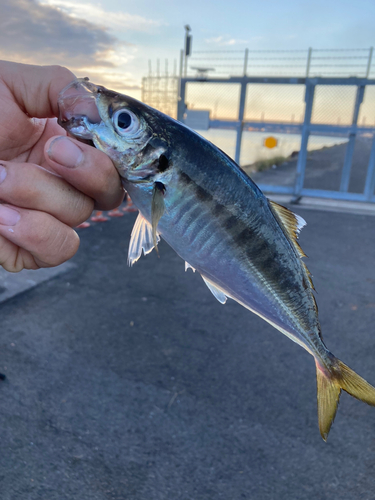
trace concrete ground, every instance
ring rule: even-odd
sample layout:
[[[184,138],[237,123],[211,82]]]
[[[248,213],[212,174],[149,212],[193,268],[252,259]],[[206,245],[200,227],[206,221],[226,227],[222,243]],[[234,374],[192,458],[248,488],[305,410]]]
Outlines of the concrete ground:
[[[184,263],[163,241],[160,246],[160,259],[154,252],[129,268],[126,264],[128,239],[136,217],[135,213],[81,230],[82,245],[70,269],[1,304],[0,369],[8,378],[0,384],[0,500],[281,500],[310,499],[371,500],[375,499],[375,409],[344,394],[327,444],[321,440],[317,424],[315,368],[313,360],[304,350],[232,300],[224,306],[217,302],[198,275],[184,271]],[[375,217],[293,208],[309,222],[300,236],[315,283],[323,333],[328,348],[370,381],[375,384],[375,230]]]

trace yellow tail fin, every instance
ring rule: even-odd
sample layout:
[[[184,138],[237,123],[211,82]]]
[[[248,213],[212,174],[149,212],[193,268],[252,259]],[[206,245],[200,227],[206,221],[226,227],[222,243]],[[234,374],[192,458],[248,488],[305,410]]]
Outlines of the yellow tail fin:
[[[332,356],[332,364],[329,371],[323,367],[316,361],[317,374],[317,391],[319,427],[322,438],[326,441],[332,424],[335,417],[340,395],[342,389],[354,397],[370,405],[375,406],[375,388],[338,359]]]

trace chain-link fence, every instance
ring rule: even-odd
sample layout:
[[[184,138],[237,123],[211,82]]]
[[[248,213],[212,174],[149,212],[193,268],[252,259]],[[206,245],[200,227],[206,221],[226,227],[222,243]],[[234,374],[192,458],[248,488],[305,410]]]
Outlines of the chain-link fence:
[[[368,49],[311,49],[310,56],[310,60],[308,64],[307,76],[312,77],[316,76],[325,77],[350,77],[355,76],[360,77],[371,78],[371,66],[373,77],[375,73],[372,63],[373,48]]]
[[[357,87],[353,85],[349,86],[335,85],[317,85],[315,88],[314,102],[312,112],[311,122],[313,123],[339,125],[349,125],[352,123]]]
[[[350,50],[310,49],[306,51],[195,51],[193,55],[180,59],[180,77],[151,72],[143,81],[143,100],[148,104],[194,127],[205,137],[217,145],[250,173],[266,192],[300,194],[375,202],[375,83],[371,49]]]
[[[208,82],[191,82],[187,87],[186,99],[187,107],[192,110],[199,109],[209,110],[210,114],[210,118],[213,120],[236,120],[238,115],[238,105],[240,94],[240,84],[234,84],[229,86],[225,83],[211,84]]]
[[[375,179],[375,123],[371,121],[375,108],[375,80],[355,77],[348,78],[328,77],[297,78],[269,77],[243,77],[224,78],[194,77],[182,78],[178,119],[187,123],[197,111],[197,118],[204,109],[209,116],[206,129],[196,126],[199,132],[222,149],[242,166],[266,192],[287,193],[298,197],[302,195],[327,197],[363,201],[375,201],[374,191]]]
[[[247,87],[244,119],[248,121],[271,122],[302,123],[304,114],[304,96],[305,86],[301,84],[290,85],[288,84],[271,84],[267,85],[255,83],[251,83]]]
[[[363,127],[375,127],[375,86],[367,86],[364,93],[364,97],[363,101],[361,105],[358,119],[358,123]]]
[[[240,86],[200,84],[207,79],[218,78],[227,78],[231,76],[290,77],[298,78],[305,77],[370,77],[375,74],[375,64],[372,64],[373,49],[319,49],[297,50],[238,50],[196,51],[190,56],[180,61],[180,75],[177,77],[177,61],[174,62],[172,72],[168,74],[168,68],[173,66],[165,60],[165,67],[161,70],[159,59],[153,72],[149,61],[149,75],[142,80],[142,101],[176,118],[179,82],[180,77],[195,77],[196,83],[189,85],[186,101],[189,109],[202,109],[209,110],[211,119],[235,119],[238,107]],[[245,113],[245,120],[270,121],[278,121],[294,123],[301,123],[304,115],[304,103],[303,99],[304,85],[261,85],[253,84],[247,93],[247,101]],[[321,124],[322,115],[329,116],[323,111],[331,107],[331,115],[325,123],[347,124],[351,113],[347,103],[351,100],[355,88],[344,90],[338,86],[324,87],[316,88],[313,122]],[[364,126],[371,126],[375,121],[375,100],[372,88],[367,88],[359,119]],[[348,98],[343,94],[348,92]]]

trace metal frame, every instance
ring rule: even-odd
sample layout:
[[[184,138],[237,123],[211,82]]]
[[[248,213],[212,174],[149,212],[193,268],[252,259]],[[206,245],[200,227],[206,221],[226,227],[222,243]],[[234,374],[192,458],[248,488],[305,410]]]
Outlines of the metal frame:
[[[183,123],[186,106],[185,100],[186,92],[186,85],[193,82],[239,84],[241,88],[238,115],[238,120],[209,120],[209,128],[235,129],[237,133],[236,139],[235,160],[239,164],[243,130],[250,127],[255,131],[260,131],[301,134],[301,146],[298,158],[295,183],[293,187],[260,184],[259,186],[264,192],[279,194],[291,194],[296,200],[302,196],[306,196],[368,202],[375,202],[375,127],[361,127],[357,125],[358,117],[366,86],[375,84],[375,80],[361,77],[338,78],[322,77],[307,78],[269,77],[242,77],[216,78],[208,78],[186,77],[180,79],[180,92],[177,109],[177,119]],[[305,85],[305,113],[303,123],[299,124],[257,121],[244,121],[247,85],[251,83]],[[310,134],[340,136],[349,136],[342,172],[340,187],[338,191],[331,191],[319,189],[307,189],[303,187],[305,177],[308,139]],[[314,93],[316,85],[330,85],[357,86],[357,91],[351,125],[347,126],[323,124],[311,124],[311,117],[314,100]],[[348,192],[355,140],[357,135],[362,133],[373,133],[373,140],[363,194]]]

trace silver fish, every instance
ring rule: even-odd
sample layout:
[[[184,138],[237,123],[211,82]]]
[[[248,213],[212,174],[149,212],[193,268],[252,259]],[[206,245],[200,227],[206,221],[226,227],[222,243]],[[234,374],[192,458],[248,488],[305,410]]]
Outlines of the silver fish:
[[[258,315],[309,352],[315,358],[317,377],[318,418],[321,437],[326,440],[336,412],[341,390],[375,407],[375,389],[331,353],[323,343],[311,277],[302,259],[305,255],[297,242],[298,233],[305,224],[304,220],[287,209],[267,199],[251,179],[222,151],[182,124],[134,99],[93,84],[86,79],[79,79],[67,86],[59,95],[60,125],[78,139],[92,142],[95,147],[109,155],[122,177],[124,186],[140,213],[131,234],[128,259],[130,266],[142,255],[151,252],[161,236],[185,260],[186,265],[199,273],[214,296],[222,303],[231,298]]]

